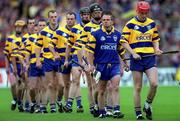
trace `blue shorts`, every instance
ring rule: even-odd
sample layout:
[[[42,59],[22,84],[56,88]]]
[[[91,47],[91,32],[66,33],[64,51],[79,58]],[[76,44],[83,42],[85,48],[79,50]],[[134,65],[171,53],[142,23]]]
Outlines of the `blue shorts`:
[[[96,70],[101,72],[101,75],[100,80],[106,81],[111,80],[114,76],[119,75],[120,75],[120,64],[97,64],[96,66]]]
[[[78,62],[78,58],[77,55],[72,55],[72,59],[77,62]],[[77,67],[80,66],[74,63],[72,63],[72,67]]]
[[[149,56],[151,57],[147,57],[140,59],[142,60],[136,60],[131,57],[130,62],[130,70],[133,71],[139,71],[144,72],[144,71],[153,67],[156,67],[157,65],[156,56]],[[140,54],[138,55],[142,56],[145,54]]]
[[[61,68],[60,70],[61,67],[61,63],[60,60],[55,60],[55,61],[51,59],[44,58],[43,66],[44,72],[51,72],[52,71],[56,72],[60,72]]]
[[[61,72],[63,74],[70,74],[72,68],[72,64],[69,64],[67,68],[66,68],[63,66],[65,61],[65,60],[66,59],[61,57],[60,65],[61,69],[60,73]],[[70,63],[70,60],[69,61]]]
[[[17,69],[17,73],[19,77],[21,77],[21,73],[22,67],[20,63],[16,63]],[[10,72],[13,72],[13,65],[14,64],[10,63]]]
[[[43,68],[40,68],[36,67],[36,63],[32,63],[34,64],[30,64],[30,66],[28,76],[31,77],[37,77],[44,76],[44,72]]]

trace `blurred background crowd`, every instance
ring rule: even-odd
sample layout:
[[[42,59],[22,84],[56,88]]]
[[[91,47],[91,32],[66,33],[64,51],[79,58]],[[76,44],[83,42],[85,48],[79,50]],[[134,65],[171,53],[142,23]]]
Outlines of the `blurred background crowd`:
[[[0,66],[4,66],[4,57],[2,51],[3,50],[5,41],[7,36],[13,33],[13,27],[14,21],[20,18],[25,19],[29,17],[35,17],[36,19],[41,18],[47,18],[47,12],[52,9],[56,9],[59,14],[59,21],[61,25],[65,25],[65,13],[68,11],[73,11],[77,13],[77,24],[80,20],[78,11],[80,7],[87,6],[94,2],[98,2],[102,6],[104,10],[111,10],[115,17],[115,25],[118,30],[121,31],[126,22],[136,14],[135,8],[134,8],[136,0],[0,0]],[[151,11],[150,18],[153,18],[158,26],[159,33],[161,38],[160,46],[163,51],[174,50],[180,50],[180,0],[145,0],[151,3]],[[173,66],[178,67],[180,64],[180,54],[176,54],[172,55],[168,55],[162,56],[158,58],[159,66],[164,67]]]

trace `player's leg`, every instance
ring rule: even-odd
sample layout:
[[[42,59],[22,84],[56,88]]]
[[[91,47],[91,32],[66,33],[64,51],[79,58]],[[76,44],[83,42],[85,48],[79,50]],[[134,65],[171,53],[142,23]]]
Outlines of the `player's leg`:
[[[82,72],[82,69],[76,64],[71,64],[73,69],[72,71],[71,69],[72,75],[72,82],[71,86],[72,90],[75,89],[76,91],[76,95],[74,97],[76,98],[77,110],[75,111],[79,112],[83,112],[84,111],[81,101],[82,99],[81,94],[81,90],[80,83],[81,79],[80,81],[81,76],[83,76],[83,80],[84,79],[85,79],[85,74],[86,73]],[[80,63],[82,63],[82,55],[85,55],[81,52],[83,51],[78,51],[78,54],[77,55],[73,55],[72,58],[74,60]],[[83,74],[84,74],[84,75],[81,75]],[[86,81],[84,80],[82,81]]]
[[[41,77],[39,76],[37,80],[36,88],[36,92],[34,93],[36,93],[36,97],[34,98],[36,98],[36,102],[35,111],[33,112],[38,113],[40,113],[40,109],[41,99],[41,89],[42,87],[40,81],[41,83]]]
[[[27,112],[29,112],[30,108],[30,104],[29,106],[30,101],[30,97],[28,85],[29,81],[29,77],[28,76],[29,71],[30,70],[24,72],[24,86],[25,84],[24,93],[24,102],[25,100],[24,110]]]
[[[10,87],[13,100],[11,102],[11,110],[15,110],[16,109],[17,101],[17,81],[15,76],[13,72],[13,68],[11,67],[13,67],[11,63],[9,69],[10,70],[8,74],[7,72],[8,77],[8,81],[10,81],[11,87]]]
[[[77,86],[77,90],[75,98],[76,96],[77,111],[76,109],[77,113],[81,113],[84,112],[83,106],[82,104],[82,100],[81,91],[80,82],[81,80],[80,79],[81,75],[79,78],[79,82]]]
[[[22,69],[22,65],[19,63],[17,63],[16,67],[17,65],[17,73],[16,77],[17,83],[17,94],[18,106],[19,112],[23,112],[24,111],[23,106],[23,101],[25,86],[24,87],[25,78],[24,74],[25,74]]]
[[[42,87],[40,91],[41,98],[40,111],[42,113],[47,113],[46,107],[48,100],[48,88],[49,80],[46,79],[46,76],[41,76],[41,87]]]
[[[70,87],[68,99],[65,107],[64,108],[66,112],[71,112],[72,110],[73,101],[76,96],[78,90],[78,86],[80,82],[80,77],[81,71],[80,73],[80,68],[76,66],[77,67],[72,67],[71,71],[72,73],[72,81]]]
[[[35,109],[36,102],[36,98],[37,92],[36,94],[37,90],[36,86],[37,88],[36,84],[37,86],[38,77],[35,77],[31,76],[30,75],[29,80],[28,86],[31,100],[30,109],[30,113],[33,113]]]
[[[105,107],[105,93],[106,89],[107,81],[100,80],[98,83],[97,87],[98,91],[98,102],[99,112],[99,116],[100,118],[104,118],[106,116]]]
[[[52,71],[48,72],[45,72],[46,79],[49,80],[48,89],[49,95],[48,93],[49,98],[50,106],[51,113],[55,113],[56,111],[56,104],[55,101],[56,103],[57,91],[58,91],[57,88],[58,83],[58,79],[57,78],[59,77],[56,77],[56,72]]]
[[[70,78],[70,74],[62,74],[62,78],[64,82],[64,98],[65,102],[67,102],[69,93],[70,85],[71,83]]]
[[[38,84],[37,84],[39,99],[36,100],[39,100],[36,108],[35,113],[39,113],[43,111],[40,110],[44,108],[47,103],[47,97],[48,99],[47,94],[47,90],[48,80],[45,79],[45,73],[43,68],[38,68],[39,72],[38,70]],[[46,114],[46,111],[45,112]]]
[[[119,100],[120,96],[119,88],[120,80],[120,70],[117,75],[113,76],[112,80],[111,78],[112,84],[112,99],[114,112],[113,113],[113,117],[116,118],[123,118],[124,116],[125,115],[121,112],[120,105],[120,98]],[[120,67],[118,66],[117,66],[118,68]],[[115,68],[112,69],[115,70]]]
[[[11,72],[7,75],[9,76],[9,80],[11,85],[10,89],[11,87],[11,92],[13,100],[12,99],[11,106],[11,110],[15,110],[16,109],[17,99],[17,85],[16,87],[17,83],[16,79],[13,73]]]
[[[146,117],[151,120],[152,120],[152,114],[151,103],[152,103],[154,98],[156,94],[158,83],[158,72],[156,67],[153,67],[145,71],[146,74],[150,82],[150,89],[148,93],[146,101],[144,107],[144,109],[143,109],[146,113]]]
[[[141,107],[141,96],[140,95],[142,87],[142,80],[143,72],[136,71],[132,71],[134,83],[134,104],[135,108],[136,118],[140,120],[143,119],[145,118],[142,116]]]
[[[57,94],[58,92],[57,97],[57,104],[59,109],[58,110],[61,114],[63,111],[63,104],[62,100],[64,93],[64,82],[62,73],[58,72],[56,72],[56,76],[58,81],[58,83],[57,87],[58,85],[57,90],[58,88],[57,92],[58,90]]]
[[[47,82],[45,86],[45,95],[46,93],[50,104],[51,112],[52,113],[56,112],[56,106],[55,102],[57,95],[57,91],[58,81],[56,75],[56,69],[57,67],[55,61],[54,61],[51,59],[44,58],[43,67],[45,74],[45,79],[46,81],[44,82]],[[47,113],[46,107],[44,106],[48,103],[45,103],[41,105],[41,112],[43,113]]]
[[[78,74],[77,77],[78,75],[77,81],[78,81],[76,96],[75,95],[76,99],[77,109],[77,113],[79,112],[83,113],[81,112],[84,112],[83,106],[81,102],[82,101],[81,90],[80,84],[81,78],[82,77],[83,82],[85,85],[85,82],[87,79],[88,78],[85,73],[81,68],[79,68],[79,72],[74,74]],[[86,56],[87,54],[85,50],[85,45],[84,47],[83,45],[81,50],[77,50],[77,55],[73,56],[75,58],[72,58],[81,64],[84,65],[85,63],[82,58]],[[75,67],[78,65],[73,66]]]
[[[92,83],[93,81],[92,76],[88,73],[86,73],[87,80],[88,92],[88,97],[90,108],[90,113],[93,114],[94,112],[95,102],[94,97],[93,93],[94,95],[93,91],[94,93],[93,89],[93,85]]]
[[[29,73],[29,79],[28,86],[30,93],[31,100],[30,109],[30,113],[33,113],[35,110],[36,105],[37,107],[37,101],[38,101],[36,97],[37,97],[39,93],[38,94],[38,90],[39,86],[38,88],[39,84],[38,86],[39,82],[39,76],[41,76],[39,72],[40,70],[41,69],[37,68],[35,62],[34,64],[30,64]]]
[[[109,117],[113,116],[113,108],[112,95],[112,91],[113,87],[111,81],[108,81],[107,87],[106,90],[106,98],[105,96],[106,102],[106,116]]]

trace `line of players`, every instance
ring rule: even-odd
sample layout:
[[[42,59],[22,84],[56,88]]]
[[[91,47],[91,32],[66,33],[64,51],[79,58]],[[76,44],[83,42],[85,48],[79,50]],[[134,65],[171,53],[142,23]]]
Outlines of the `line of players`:
[[[26,23],[22,20],[17,20],[15,23],[15,29],[16,33],[13,35],[8,37],[6,43],[4,51],[6,58],[6,67],[11,83],[11,90],[13,98],[11,110],[15,110],[17,105],[20,112],[26,111],[32,113],[34,112],[47,113],[47,104],[50,104],[50,112],[55,114],[57,104],[59,112],[72,112],[73,101],[76,99],[77,105],[77,112],[83,112],[84,110],[81,102],[80,83],[80,78],[82,74],[86,73],[88,88],[88,96],[90,113],[95,117],[103,118],[107,116],[112,116],[115,118],[123,118],[124,116],[120,109],[119,92],[120,74],[123,74],[123,65],[128,68],[127,62],[124,59],[125,50],[123,48],[119,40],[123,43],[127,43],[121,38],[121,34],[113,27],[113,15],[109,12],[104,12],[98,3],[94,3],[87,7],[80,8],[81,23],[76,25],[76,15],[73,11],[66,14],[66,23],[65,27],[59,26],[57,21],[58,15],[56,11],[52,10],[48,12],[48,24],[44,19],[40,19],[36,24],[35,19],[27,19],[27,34],[23,35],[24,28],[26,30]],[[96,69],[102,73],[100,80],[97,85],[95,81],[92,77],[91,74],[94,69]],[[132,49],[125,44],[122,44],[133,56],[134,59],[140,59],[139,54],[132,53]],[[72,59],[85,66],[86,70],[85,72],[76,64],[68,62]],[[83,61],[83,57],[88,60],[89,65],[86,67]],[[23,105],[23,98],[25,98],[25,105]],[[63,97],[65,103],[63,106]],[[141,118],[137,117],[137,119],[143,118],[141,114]],[[125,31],[124,34],[128,34]]]
[[[48,12],[48,24],[45,19],[41,19],[36,22],[33,18],[27,20],[27,26],[24,20],[17,20],[14,25],[15,25],[15,34],[9,36],[6,42],[4,51],[6,62],[6,67],[7,73],[11,83],[11,90],[13,99],[11,109],[15,110],[17,105],[20,112],[24,112],[24,111],[33,113],[34,111],[44,113],[48,113],[46,108],[48,103],[50,104],[50,112],[52,113],[56,112],[56,103],[58,106],[58,111],[61,112],[65,111],[71,113],[72,109],[69,111],[63,104],[62,99],[64,95],[64,102],[68,104],[71,103],[72,107],[72,102],[74,98],[76,98],[77,106],[77,112],[83,112],[84,110],[81,102],[80,85],[80,77],[82,72],[81,68],[74,64],[69,64],[63,67],[65,61],[69,55],[74,58],[78,61],[77,59],[82,57],[81,55],[83,51],[80,50],[82,49],[81,44],[77,45],[73,43],[78,42],[78,38],[80,38],[85,25],[89,22],[91,28],[95,28],[100,26],[100,20],[102,15],[102,8],[97,4],[92,4],[90,8],[88,7],[84,7],[80,9],[81,23],[76,25],[76,14],[73,12],[68,12],[66,15],[66,25],[62,28],[57,21],[58,15],[56,11],[52,10]],[[92,114],[93,112],[94,105],[95,105],[92,92],[93,91],[91,81],[87,81],[89,89],[90,110]],[[87,74],[87,80],[92,80],[91,74]],[[67,57],[65,57],[66,53],[66,46],[69,51]],[[72,75],[72,82],[70,79],[70,72]],[[100,8],[101,10],[96,10],[96,7]],[[28,33],[24,34],[25,30]],[[23,101],[23,100],[25,100],[25,105]],[[82,63],[80,58],[80,63]],[[97,22],[96,24],[92,23]],[[93,22],[91,22],[91,18]]]

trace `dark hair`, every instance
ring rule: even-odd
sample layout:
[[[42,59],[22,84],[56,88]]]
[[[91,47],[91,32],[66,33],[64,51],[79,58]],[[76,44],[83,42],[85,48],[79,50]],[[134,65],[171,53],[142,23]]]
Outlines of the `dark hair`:
[[[76,20],[76,13],[71,11],[70,11],[66,13],[66,17],[68,15],[74,15]]]
[[[57,11],[55,10],[50,10],[48,13],[48,18],[50,15],[50,13],[55,13]]]
[[[40,18],[37,23],[41,22],[45,22],[47,25],[47,23],[46,19],[42,18]]]
[[[103,11],[103,15],[107,15],[111,16],[111,19],[114,20],[114,16],[111,11]]]
[[[29,24],[29,20],[35,20],[35,18],[27,18],[27,24]]]

